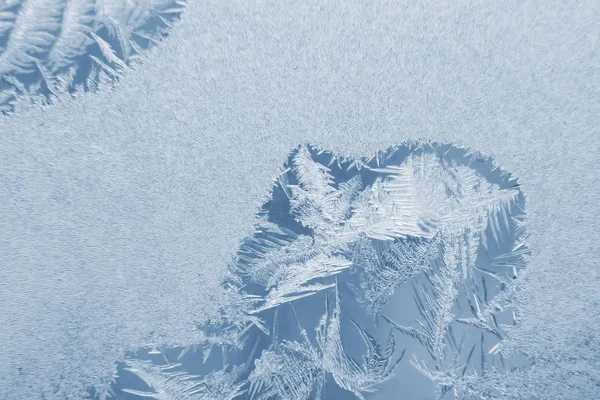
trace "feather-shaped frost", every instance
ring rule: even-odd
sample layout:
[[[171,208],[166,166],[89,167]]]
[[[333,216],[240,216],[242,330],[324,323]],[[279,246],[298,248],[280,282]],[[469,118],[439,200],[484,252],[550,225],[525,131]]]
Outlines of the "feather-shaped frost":
[[[215,296],[219,312],[199,323],[204,341],[202,358],[208,368],[202,376],[225,376],[231,362],[240,369],[231,385],[240,399],[285,400],[348,398],[364,399],[386,390],[386,382],[394,380],[396,385],[411,385],[411,373],[425,376],[431,383],[431,394],[438,397],[475,395],[480,376],[507,373],[511,362],[500,349],[506,333],[515,321],[506,315],[517,289],[515,271],[523,269],[527,249],[524,243],[523,196],[515,180],[504,174],[501,179],[485,175],[485,169],[472,167],[473,158],[467,153],[433,145],[389,149],[369,159],[348,159],[304,145],[293,152],[277,177],[272,193],[259,213],[254,234],[244,241],[230,266],[223,295]],[[217,357],[221,359],[220,368],[209,368]],[[156,392],[136,393],[141,396],[154,396]],[[413,360],[402,363],[408,351]],[[181,382],[182,390],[192,383]]]
[[[97,90],[99,80],[105,84],[114,82],[139,55],[141,50],[157,43],[172,27],[172,22],[178,19],[186,4],[185,0],[154,0],[134,2],[119,0],[20,0],[0,5],[0,44],[0,77],[10,89],[4,97],[0,97],[0,106],[9,112],[21,101],[31,101],[31,96],[43,97],[47,103],[60,94],[74,94],[81,88],[85,90]],[[62,85],[55,85],[54,81],[60,81]],[[44,83],[36,89],[37,82]],[[102,73],[109,76],[103,78]],[[14,83],[18,79],[20,85]]]

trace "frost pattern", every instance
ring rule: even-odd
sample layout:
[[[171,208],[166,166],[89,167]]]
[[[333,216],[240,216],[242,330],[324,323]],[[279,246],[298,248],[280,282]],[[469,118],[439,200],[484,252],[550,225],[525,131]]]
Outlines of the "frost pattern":
[[[59,93],[70,93],[75,96],[80,91],[95,90],[102,86],[109,85],[121,76],[124,70],[139,58],[145,49],[155,44],[165,36],[186,6],[187,0],[148,0],[131,2],[122,0],[9,0],[0,3],[0,111],[8,112],[14,109],[15,103],[25,100],[46,103]]]
[[[201,377],[190,375],[184,372],[176,371],[180,364],[171,364],[164,366],[157,366],[147,361],[127,360],[125,370],[133,373],[143,380],[150,390],[123,389],[123,392],[141,397],[150,397],[158,399],[181,399],[190,398],[208,400],[232,400],[242,392],[243,383],[235,383],[238,378],[241,368],[237,367],[230,370],[219,370]]]
[[[207,338],[202,345],[153,352],[163,357],[152,361],[150,355],[132,355],[122,370],[138,376],[145,389],[132,388],[118,381],[114,392],[160,399],[290,399],[370,398],[386,388],[410,386],[416,372],[429,380],[431,395],[440,398],[495,398],[509,394],[485,383],[484,377],[496,377],[530,367],[526,358],[502,350],[503,340],[518,320],[513,300],[526,259],[524,198],[517,182],[486,159],[453,146],[426,144],[395,147],[367,159],[346,158],[306,145],[295,150],[277,178],[270,198],[261,209],[254,234],[244,241],[231,265],[223,289],[221,312],[198,325]],[[194,365],[196,372],[185,372],[183,365]],[[413,302],[401,300],[409,294]],[[172,363],[171,358],[189,361]]]

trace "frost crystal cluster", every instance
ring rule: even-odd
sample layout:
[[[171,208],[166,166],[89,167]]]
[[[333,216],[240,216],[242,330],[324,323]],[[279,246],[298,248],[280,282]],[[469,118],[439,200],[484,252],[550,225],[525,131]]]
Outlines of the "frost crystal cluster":
[[[513,395],[490,381],[532,367],[526,357],[503,349],[502,344],[519,317],[513,301],[526,258],[524,197],[516,180],[491,164],[490,160],[456,147],[436,144],[410,145],[394,147],[366,159],[346,158],[309,146],[300,146],[292,154],[277,177],[271,195],[260,211],[254,234],[242,243],[223,286],[221,313],[198,324],[207,339],[200,345],[175,349],[158,349],[129,357],[120,368],[113,394],[127,398],[186,399],[244,399],[271,400],[396,398],[395,394],[404,393],[407,398],[495,398]]]
[[[80,91],[95,90],[101,86],[110,84],[121,76],[124,70],[142,54],[144,50],[163,38],[185,8],[186,0],[146,0],[134,1],[112,0],[1,0],[0,5],[0,112],[12,111],[17,100],[38,101],[44,103],[63,93],[75,94]]]

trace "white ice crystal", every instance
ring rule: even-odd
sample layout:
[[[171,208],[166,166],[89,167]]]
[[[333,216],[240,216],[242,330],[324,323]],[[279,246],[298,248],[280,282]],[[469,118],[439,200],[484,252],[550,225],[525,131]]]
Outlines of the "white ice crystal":
[[[25,101],[48,102],[60,94],[94,90],[121,77],[124,70],[143,53],[144,49],[158,42],[172,26],[173,22],[185,8],[187,0],[145,0],[141,1],[109,0],[19,0],[0,3],[0,112],[12,111],[16,103]]]
[[[408,350],[413,356],[412,367],[429,379],[435,388],[422,388],[423,393],[460,396],[490,394],[479,382],[479,375],[511,373],[515,363],[508,353],[498,351],[508,329],[501,322],[507,309],[517,312],[512,303],[515,293],[515,275],[525,267],[523,195],[517,182],[507,174],[493,177],[494,166],[476,166],[472,155],[458,149],[428,143],[396,147],[380,153],[374,161],[362,159],[358,170],[356,161],[303,145],[293,152],[276,181],[271,195],[260,211],[254,234],[244,241],[230,267],[230,274],[226,281],[218,320],[207,319],[199,328],[205,333],[205,351],[195,357],[207,368],[203,377],[225,372],[232,360],[238,360],[235,384],[238,399],[337,399],[336,388],[347,398],[364,399],[390,381],[402,388],[413,386],[412,379],[394,372]],[[402,318],[417,312],[417,327],[401,325],[385,314],[389,311]],[[398,294],[411,283],[415,305],[399,302]],[[147,396],[117,383],[114,391]],[[471,360],[476,347],[481,355],[479,366]],[[181,383],[181,393],[190,391],[188,380]],[[326,311],[322,315],[314,309],[320,303]],[[406,346],[398,357],[397,345]],[[211,353],[222,354],[220,362]]]

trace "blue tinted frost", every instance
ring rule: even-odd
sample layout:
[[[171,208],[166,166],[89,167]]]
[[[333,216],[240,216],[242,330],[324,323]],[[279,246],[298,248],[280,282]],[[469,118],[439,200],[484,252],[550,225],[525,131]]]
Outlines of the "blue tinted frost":
[[[217,290],[229,258],[236,253],[241,239],[251,234],[254,214],[277,167],[295,144],[311,142],[341,154],[362,156],[403,141],[428,139],[477,149],[517,176],[527,200],[529,263],[517,276],[515,291],[516,325],[506,332],[496,354],[511,354],[507,370],[488,368],[484,378],[469,381],[483,389],[504,393],[504,398],[596,400],[600,397],[600,289],[598,224],[600,189],[597,171],[600,130],[600,53],[598,49],[600,2],[592,0],[480,2],[471,0],[273,1],[202,0],[188,3],[182,22],[163,45],[155,46],[143,68],[130,68],[115,89],[61,97],[49,108],[23,102],[20,112],[0,117],[0,338],[0,399],[80,399],[85,388],[96,383],[101,392],[112,376],[115,361],[131,350],[154,345],[176,346],[205,341],[193,323],[223,318],[215,309],[240,310],[236,304],[253,300],[238,296],[234,286],[223,294]],[[395,300],[382,295],[379,323],[389,334],[383,315],[402,327],[420,329],[418,314],[402,319],[385,309]],[[410,373],[417,389],[433,381],[412,365],[409,349],[394,371],[396,377]],[[123,363],[118,364],[122,388],[148,390]],[[140,359],[176,363],[179,351],[160,348],[147,356],[140,350]],[[201,371],[191,348],[180,360],[191,373],[207,377],[210,371]],[[398,397],[395,378],[382,384],[377,396]],[[411,282],[396,291],[403,303],[415,305]],[[342,314],[348,297],[340,290]],[[334,304],[333,289],[328,289],[330,311]],[[314,310],[325,314],[322,297]],[[374,335],[372,328],[357,320],[362,328]],[[475,348],[470,362],[478,360],[479,348]],[[406,335],[394,332],[397,344]],[[298,300],[311,301],[323,292]],[[420,399],[421,392],[404,396]],[[419,360],[427,360],[424,346]]]
[[[0,112],[10,112],[19,100],[45,103],[61,93],[75,94],[82,91],[95,90],[101,86],[110,84],[121,76],[125,69],[141,56],[144,50],[164,37],[186,6],[186,0],[149,0],[130,2],[119,0],[7,0],[0,3]]]
[[[244,241],[229,269],[229,276],[223,283],[223,295],[229,299],[218,316],[199,326],[206,338],[202,344],[182,349],[164,349],[133,355],[125,360],[113,390],[116,397],[170,399],[346,399],[389,398],[397,390],[413,398],[496,398],[507,395],[501,388],[485,386],[486,377],[530,366],[526,357],[502,351],[503,340],[517,322],[518,311],[512,302],[526,258],[524,197],[515,178],[493,166],[490,160],[455,147],[436,144],[394,146],[369,158],[347,158],[308,146],[301,146],[292,153],[276,179],[270,197],[260,210],[254,234]]]

